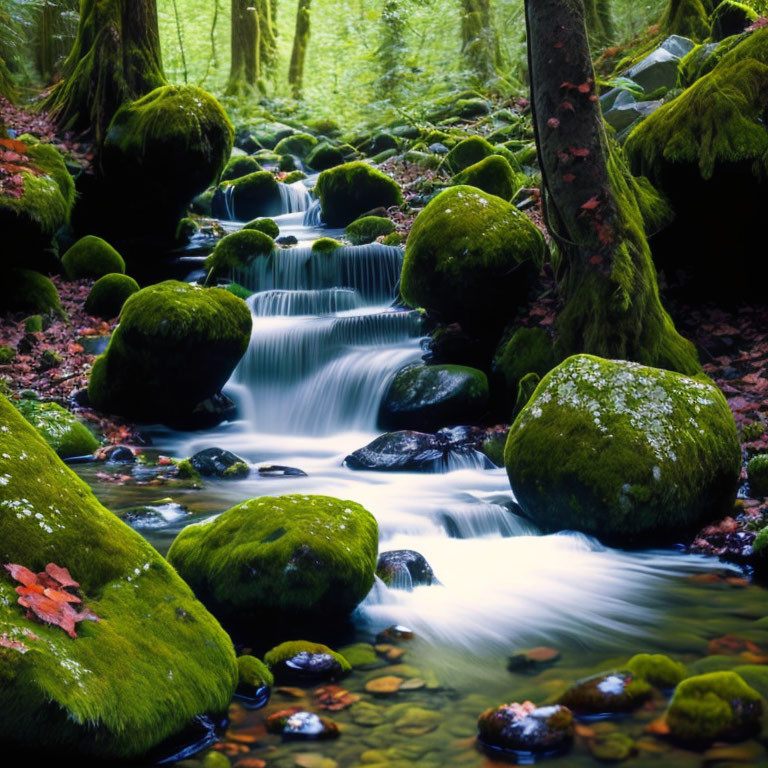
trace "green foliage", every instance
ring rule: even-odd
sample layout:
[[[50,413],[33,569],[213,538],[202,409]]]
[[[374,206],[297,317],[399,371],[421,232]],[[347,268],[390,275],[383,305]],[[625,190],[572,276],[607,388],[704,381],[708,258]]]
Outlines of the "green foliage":
[[[16,407],[28,422],[33,425],[59,457],[64,459],[77,456],[84,456],[92,454],[99,446],[99,442],[90,430],[74,416],[55,402],[43,402],[31,399],[23,399],[15,403]]]
[[[0,345],[0,365],[5,365],[12,362],[15,359],[16,355],[15,349],[13,347],[6,345]]]
[[[134,279],[126,275],[117,273],[118,274],[106,274],[95,282],[86,299],[84,308],[87,313],[105,319],[110,319],[118,317],[125,302],[130,296],[139,291],[139,285]]]
[[[395,230],[395,226],[393,222],[387,218],[376,216],[366,216],[356,220],[347,226],[344,233],[353,245],[360,245],[369,243],[374,241],[379,237],[387,235],[391,233]]]
[[[49,312],[62,313],[57,289],[50,279],[39,273],[23,269],[11,269],[6,272],[0,282],[0,311],[23,312],[30,312],[44,314]]]
[[[125,274],[125,263],[122,257],[107,241],[95,236],[89,235],[83,237],[71,246],[62,257],[62,263],[67,274],[71,280],[84,279],[98,279],[111,273]]]

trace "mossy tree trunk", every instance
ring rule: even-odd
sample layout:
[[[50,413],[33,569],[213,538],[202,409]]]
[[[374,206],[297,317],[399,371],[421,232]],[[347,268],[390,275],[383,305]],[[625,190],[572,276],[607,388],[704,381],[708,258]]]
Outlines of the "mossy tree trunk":
[[[76,20],[78,4],[77,0],[43,0],[35,18],[35,59],[38,72],[47,83],[52,81],[63,59],[68,53],[72,45],[77,26]]]
[[[258,82],[260,67],[260,39],[259,16],[251,0],[232,0],[231,7],[231,63],[229,79],[226,90],[227,95],[239,95],[245,92],[254,90]]]
[[[661,31],[665,36],[672,35],[678,35],[691,38],[699,42],[709,36],[710,29],[708,15],[712,9],[712,3],[708,0],[669,0],[668,4],[660,22]]]
[[[43,109],[49,111],[62,129],[80,131],[92,130],[98,146],[102,143],[111,118],[123,103],[133,100],[166,83],[162,67],[158,26],[156,0],[80,0],[80,18],[77,36],[73,48],[63,66],[63,78],[51,91],[43,103]]]
[[[14,101],[15,97],[15,86],[11,74],[2,58],[0,56],[0,97],[6,98],[10,101]]]
[[[585,18],[587,29],[591,40],[598,45],[605,45],[613,41],[615,34],[615,28],[609,0],[584,0]]]
[[[490,0],[461,0],[462,11],[461,26],[461,49],[462,55],[467,65],[477,76],[480,81],[484,82],[494,76],[501,63],[501,56],[497,33],[493,21]]]
[[[595,89],[595,77],[589,47],[582,0],[525,0],[532,110],[540,163],[547,225],[561,255],[563,308],[556,323],[559,351],[564,355],[586,352],[603,357],[629,360],[691,374],[701,371],[693,345],[680,337],[660,301],[656,275],[644,229],[644,201],[637,193],[649,191],[630,176],[618,149],[609,145]]]
[[[376,52],[381,74],[379,78],[379,84],[384,93],[389,96],[394,95],[403,79],[404,61],[407,54],[407,48],[405,41],[406,16],[400,0],[385,0],[382,10],[381,17],[382,41]]]
[[[277,59],[277,35],[274,23],[277,12],[277,5],[276,0],[253,0],[253,5],[256,9],[259,29],[259,50],[260,74],[264,76],[272,73]]]
[[[288,78],[294,98],[299,99],[302,92],[304,68],[310,33],[310,0],[299,0],[297,9],[296,24],[293,45],[289,68]]]

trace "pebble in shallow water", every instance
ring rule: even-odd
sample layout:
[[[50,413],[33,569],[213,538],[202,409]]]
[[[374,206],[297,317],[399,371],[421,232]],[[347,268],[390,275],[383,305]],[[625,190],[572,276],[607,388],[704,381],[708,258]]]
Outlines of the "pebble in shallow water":
[[[302,683],[309,684],[337,679],[341,677],[343,673],[341,663],[328,653],[311,653],[305,651],[275,665],[272,670],[276,681],[283,683]]]
[[[337,737],[339,733],[338,726],[332,721],[311,712],[294,708],[277,712],[269,716],[267,720],[267,729],[270,733],[279,734],[288,738],[311,739],[328,739]]]
[[[572,742],[574,730],[572,714],[569,709],[561,705],[538,707],[529,702],[502,705],[488,710],[481,715],[478,721],[479,741],[487,749],[515,752],[556,752],[565,748]]]

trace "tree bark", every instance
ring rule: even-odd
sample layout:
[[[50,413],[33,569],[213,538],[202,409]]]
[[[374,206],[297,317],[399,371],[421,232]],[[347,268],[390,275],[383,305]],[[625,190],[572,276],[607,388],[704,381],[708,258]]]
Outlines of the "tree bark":
[[[669,0],[668,4],[660,22],[660,26],[664,35],[678,35],[692,38],[698,42],[709,36],[710,29],[708,16],[713,9],[711,0]]]
[[[468,66],[483,83],[495,75],[501,63],[500,49],[496,30],[493,23],[490,0],[461,0],[462,11],[461,28],[461,52]]]
[[[615,29],[609,0],[584,0],[585,18],[587,29],[590,36],[591,40],[600,45],[605,45],[613,41],[615,34]]]
[[[299,99],[302,92],[304,68],[306,56],[306,49],[309,41],[310,29],[310,0],[299,0],[297,11],[296,24],[288,78],[294,98]]]
[[[162,67],[158,28],[156,0],[80,0],[80,18],[77,36],[73,48],[63,66],[63,78],[50,92],[43,104],[62,129],[80,131],[92,130],[98,146],[102,143],[111,118],[123,103],[133,100],[166,83]]]
[[[277,7],[276,0],[253,0],[253,4],[256,9],[258,19],[260,43],[259,48],[260,70],[262,77],[272,72],[277,59],[277,36],[273,21],[276,17]]]
[[[656,274],[645,233],[643,214],[653,207],[654,193],[646,181],[631,178],[619,149],[609,145],[595,88],[595,78],[589,47],[582,0],[525,0],[532,105],[547,224],[561,257],[563,309],[557,320],[558,345],[563,356],[583,352],[609,358],[625,359],[691,374],[701,372],[694,346],[679,336],[659,297]]]
[[[231,7],[231,63],[229,80],[226,90],[227,95],[238,95],[246,91],[255,89],[259,77],[260,63],[260,40],[259,17],[251,0],[232,0]]]
[[[407,54],[407,47],[404,40],[406,22],[404,12],[400,5],[399,0],[385,0],[382,10],[381,17],[382,41],[376,52],[381,74],[379,78],[379,86],[386,95],[391,96],[396,92],[403,79],[404,66],[403,62]]]

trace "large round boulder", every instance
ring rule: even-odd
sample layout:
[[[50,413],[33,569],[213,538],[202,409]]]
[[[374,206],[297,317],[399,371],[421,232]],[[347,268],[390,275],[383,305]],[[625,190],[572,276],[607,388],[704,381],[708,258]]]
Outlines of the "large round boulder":
[[[401,293],[408,304],[424,308],[441,320],[457,321],[469,329],[483,329],[489,325],[503,325],[526,298],[541,266],[546,250],[544,238],[531,220],[506,201],[473,187],[459,185],[445,190],[432,200],[417,217],[407,241],[401,280]]]
[[[6,399],[0,396],[0,563],[24,567],[0,570],[0,741],[8,758],[16,748],[28,758],[32,750],[98,759],[100,765],[138,758],[163,740],[178,733],[199,714],[225,712],[238,681],[237,666],[231,640],[157,551],[97,501],[87,486],[65,466],[37,432]],[[83,602],[56,602],[41,593],[43,586],[60,599],[69,594]],[[23,608],[16,588],[27,582]]]
[[[51,312],[59,315],[63,313],[57,288],[49,278],[35,271],[24,269],[11,269],[4,271],[3,278],[0,282],[0,312],[25,312],[43,314]]]
[[[347,615],[364,599],[374,582],[378,545],[378,527],[375,518],[359,504],[330,497],[294,495],[253,499],[240,504],[205,524],[189,526],[180,533],[169,550],[168,559],[215,615],[234,622],[297,624]]]
[[[741,452],[735,424],[723,394],[710,382],[629,362],[605,360],[585,354],[570,357],[546,375],[511,427],[505,451],[505,463],[514,493],[525,513],[545,531],[578,530],[597,537],[607,544],[626,546],[659,545],[688,537],[709,522],[731,513],[741,468]]]
[[[96,409],[144,422],[160,422],[173,425],[187,422],[204,402],[218,394],[247,348],[251,330],[251,315],[245,302],[226,290],[215,288],[203,288],[175,281],[168,281],[142,289],[129,297],[122,308],[120,324],[113,334],[106,352],[95,361],[88,386],[89,399]]]
[[[258,171],[220,184],[215,193],[212,205],[213,214],[219,218],[228,220],[249,221],[258,217],[270,217],[283,213],[279,184],[271,172],[265,171]]]
[[[511,200],[523,186],[524,178],[521,174],[516,173],[506,158],[499,155],[493,154],[466,168],[454,176],[452,180],[454,184],[472,186],[490,194],[500,197],[505,200]]]
[[[337,166],[321,173],[316,184],[315,191],[320,201],[323,220],[330,227],[344,227],[365,213],[379,207],[387,208],[402,204],[403,200],[402,193],[397,183],[387,175],[363,162],[356,161]]]

